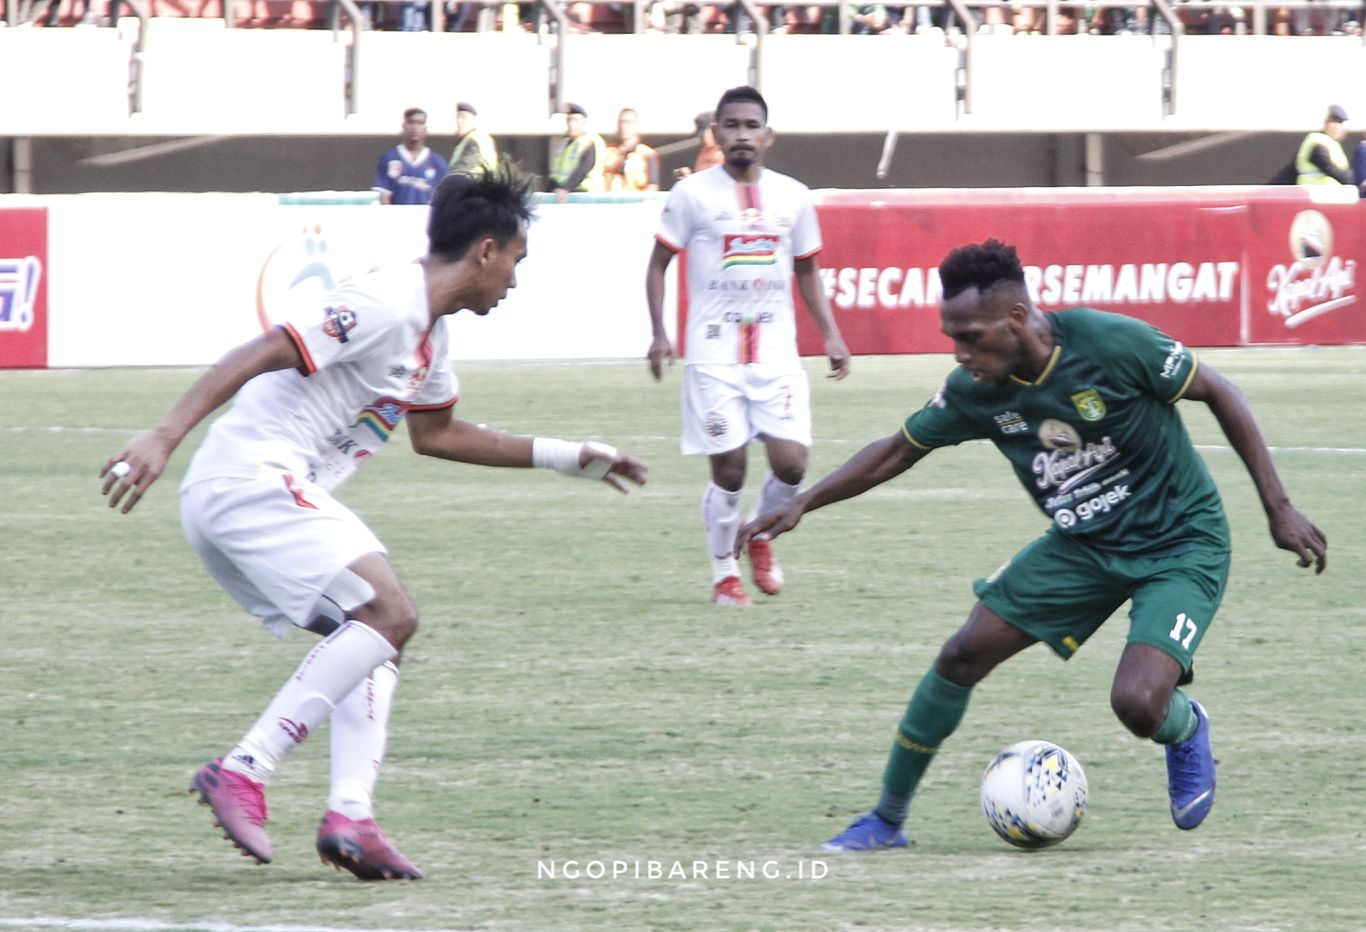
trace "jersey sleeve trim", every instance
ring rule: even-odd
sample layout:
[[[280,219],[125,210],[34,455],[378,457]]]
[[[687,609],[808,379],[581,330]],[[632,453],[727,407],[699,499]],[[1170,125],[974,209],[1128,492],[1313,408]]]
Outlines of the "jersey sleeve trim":
[[[918,449],[926,451],[932,450],[932,447],[919,441],[912,435],[907,427],[903,424],[902,429],[902,433],[906,440]]]
[[[795,261],[809,259],[819,254],[823,248],[823,244],[805,253],[793,257]]]
[[[302,362],[297,368],[300,373],[305,376],[311,375],[317,371],[317,367],[302,337],[291,323],[286,322],[279,326],[292,341],[300,355]]]
[[[454,396],[449,400],[441,403],[420,405],[415,404],[410,406],[408,410],[418,412],[438,411],[452,408],[459,401],[459,396]]]
[[[655,234],[655,241],[667,249],[676,254],[682,251],[682,247],[671,242],[661,234]]]
[[[1193,382],[1199,367],[1199,359],[1192,350],[1191,355],[1192,364],[1187,377],[1179,389],[1166,403],[1173,404],[1182,399]]]

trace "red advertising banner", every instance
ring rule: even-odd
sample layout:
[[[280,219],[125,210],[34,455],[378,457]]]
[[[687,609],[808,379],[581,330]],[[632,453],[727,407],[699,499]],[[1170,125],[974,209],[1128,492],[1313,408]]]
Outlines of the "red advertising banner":
[[[47,364],[47,212],[45,208],[20,208],[16,209],[0,209],[0,368],[44,368]]]
[[[1366,218],[1366,206],[1355,201],[1318,205],[1304,187],[1267,188],[1103,189],[824,192],[818,209],[826,248],[818,257],[837,321],[852,352],[861,354],[947,352],[951,346],[938,330],[938,262],[954,247],[995,237],[1018,247],[1035,302],[1046,311],[1080,304],[1144,319],[1191,346],[1234,346],[1255,343],[1366,343],[1366,303],[1358,295],[1354,276],[1366,244],[1358,229]],[[804,355],[820,355],[824,349],[812,323],[799,312],[799,344]]]

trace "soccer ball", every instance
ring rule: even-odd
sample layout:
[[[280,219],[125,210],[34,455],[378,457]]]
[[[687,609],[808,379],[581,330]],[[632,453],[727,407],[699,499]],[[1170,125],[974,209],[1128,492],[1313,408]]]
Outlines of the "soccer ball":
[[[981,805],[989,823],[998,836],[1012,845],[1028,849],[1038,849],[1056,844],[1073,834],[1086,812],[1088,784],[1080,762],[1066,750],[1055,744],[1040,740],[1026,740],[1011,745],[996,755],[984,772],[981,787]]]

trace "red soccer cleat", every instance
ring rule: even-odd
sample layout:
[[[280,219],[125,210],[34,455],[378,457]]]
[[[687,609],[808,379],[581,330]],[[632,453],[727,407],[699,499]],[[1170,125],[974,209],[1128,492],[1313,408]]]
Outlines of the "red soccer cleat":
[[[201,804],[209,806],[213,812],[216,825],[223,829],[224,837],[259,864],[269,863],[272,858],[272,844],[264,828],[267,817],[267,808],[262,785],[245,775],[223,769],[221,757],[196,771],[189,792],[199,794]]]
[[[717,605],[749,606],[753,603],[746,593],[738,576],[729,576],[714,584],[712,599],[713,603]]]
[[[777,595],[782,589],[784,581],[782,570],[773,553],[771,542],[751,539],[746,546],[750,560],[754,582],[762,592],[768,595]]]
[[[320,826],[317,841],[317,850],[324,863],[346,869],[362,880],[423,879],[424,873],[405,858],[389,840],[373,819],[353,820],[334,810],[328,810]]]

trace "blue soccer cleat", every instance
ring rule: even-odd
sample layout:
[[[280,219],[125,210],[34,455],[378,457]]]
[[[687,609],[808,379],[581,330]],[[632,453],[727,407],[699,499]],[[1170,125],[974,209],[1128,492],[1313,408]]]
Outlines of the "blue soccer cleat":
[[[1169,794],[1172,818],[1179,829],[1188,830],[1198,827],[1208,815],[1214,802],[1216,782],[1216,769],[1211,747],[1209,718],[1199,703],[1192,700],[1191,705],[1198,721],[1197,729],[1188,740],[1166,746]]]
[[[885,820],[875,812],[870,812],[854,821],[849,827],[822,845],[821,850],[833,852],[855,852],[907,847],[908,841],[901,825],[891,823]]]

